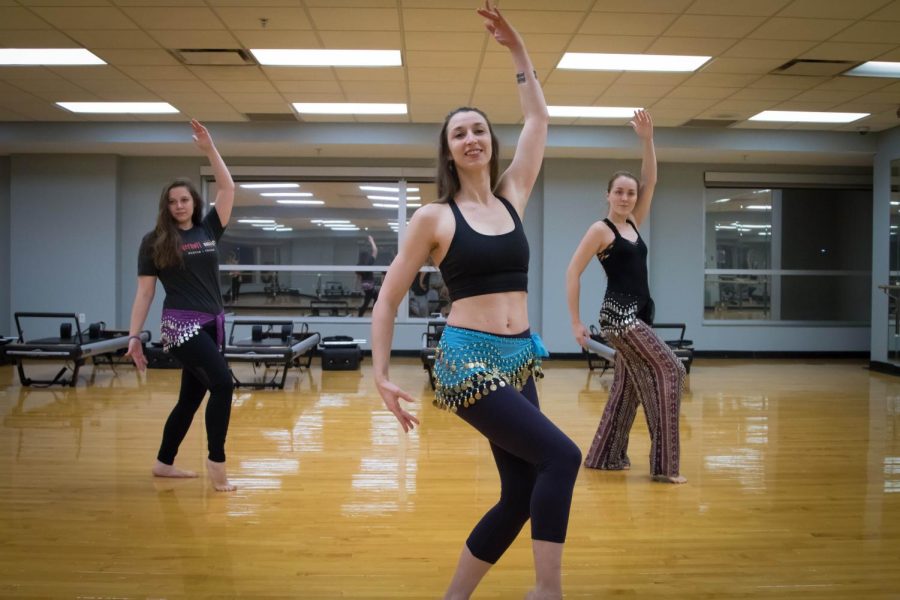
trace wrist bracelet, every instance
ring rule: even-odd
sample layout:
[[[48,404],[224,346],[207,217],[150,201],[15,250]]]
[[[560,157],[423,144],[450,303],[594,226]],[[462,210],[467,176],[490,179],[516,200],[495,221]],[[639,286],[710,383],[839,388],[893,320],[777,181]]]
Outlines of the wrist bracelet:
[[[128,337],[129,344],[132,339],[139,340],[137,341],[142,342],[142,340],[140,336],[136,335],[132,335]]]
[[[516,80],[518,84],[521,84],[526,82],[526,76],[525,72],[520,72],[516,73]],[[536,79],[537,79],[537,75],[536,70],[533,70],[532,72],[535,78]]]

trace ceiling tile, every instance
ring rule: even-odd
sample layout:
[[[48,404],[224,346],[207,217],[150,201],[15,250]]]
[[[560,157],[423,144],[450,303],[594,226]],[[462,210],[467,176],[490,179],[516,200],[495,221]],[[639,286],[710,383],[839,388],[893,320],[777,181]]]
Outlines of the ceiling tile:
[[[765,74],[782,65],[785,61],[781,59],[745,58],[715,58],[702,68],[702,72],[737,74],[752,73]]]
[[[692,4],[692,0],[601,0],[603,1],[593,3],[593,11],[598,12],[644,13],[672,13],[679,14]]]
[[[123,66],[119,68],[125,74],[138,80],[172,80],[187,79],[191,80],[196,79],[196,75],[184,67],[180,66]]]
[[[32,9],[35,13],[55,26],[62,29],[88,29],[92,30],[105,29],[135,29],[139,27],[119,9],[112,7],[36,7]]]
[[[815,42],[804,41],[765,40],[745,39],[736,43],[721,56],[728,58],[749,58],[753,59],[768,58],[781,59],[786,62],[809,50],[815,46]]]
[[[402,37],[399,31],[322,31],[317,34],[321,37],[325,48],[334,49],[355,49],[398,50],[402,49]]]
[[[812,19],[784,18],[778,17],[769,20],[749,34],[749,38],[755,39],[778,40],[802,40],[823,41],[830,38],[853,23],[851,20],[821,19]]]
[[[710,32],[716,32],[718,37],[733,38],[741,38],[747,35],[764,21],[762,17],[741,16],[682,15],[665,31],[665,35],[676,37],[708,37]]]
[[[677,19],[677,15],[665,14],[622,14],[600,13],[594,12],[587,17],[578,30],[578,34],[597,35],[640,36],[656,36],[660,35]]]
[[[341,94],[341,88],[337,81],[332,80],[326,81],[277,81],[273,82],[276,89],[282,93],[322,93]]]
[[[818,45],[798,57],[803,59],[826,60],[837,60],[860,61],[873,60],[896,47],[892,44],[881,44],[834,42],[825,42]]]
[[[144,49],[159,48],[159,44],[145,32],[136,30],[106,30],[88,29],[66,31],[71,37],[84,46],[91,49]]]
[[[161,49],[103,49],[94,51],[98,56],[110,64],[117,67],[132,66],[174,67],[182,64],[170,53]]]
[[[790,2],[790,0],[767,0],[739,1],[707,0],[695,0],[687,10],[687,14],[718,15],[753,16],[770,16],[775,14]]]
[[[402,9],[403,28],[405,32],[416,31],[441,31],[446,32],[453,31],[468,32],[483,31],[481,18],[472,10],[442,9]]]
[[[900,0],[894,0],[894,1],[874,13],[868,17],[871,20],[887,20],[900,21]]]
[[[880,22],[874,21],[863,21],[852,25],[843,31],[835,35],[831,41],[850,42],[885,43],[896,44],[898,39],[898,27],[896,22],[884,21]]]
[[[209,8],[193,7],[126,7],[121,10],[139,25],[142,30],[170,30],[181,31],[220,30],[225,28],[221,20]]]
[[[312,31],[277,31],[233,30],[232,33],[243,48],[268,49],[293,48],[302,48],[311,49],[324,47],[318,34]]]
[[[485,41],[485,34],[479,31],[467,32],[441,32],[407,31],[404,36],[406,51],[455,51],[466,49],[480,51]],[[533,49],[528,39],[529,49]]]
[[[185,32],[186,31],[153,30],[148,32],[159,44],[166,48],[177,49],[233,49],[242,47],[230,32],[212,30]]]
[[[531,10],[527,11],[519,11],[507,10],[504,14],[527,41],[527,34],[531,33],[548,34],[572,34],[577,30],[583,19],[582,14],[565,11]],[[475,28],[481,25],[480,17],[475,18]]]
[[[657,39],[653,36],[627,36],[605,35],[588,35],[580,33],[572,37],[572,42],[566,50],[572,52],[615,53],[644,53]]]
[[[297,5],[293,7],[282,7],[266,6],[267,3],[259,3],[261,6],[231,7],[215,7],[215,12],[228,28],[235,30],[257,30],[261,31],[284,30],[307,30],[312,29],[312,25],[301,5]],[[266,19],[264,26],[262,19]]]
[[[753,87],[758,88],[781,89],[806,90],[811,89],[827,80],[823,77],[801,76],[779,75],[765,75],[754,82]]]
[[[733,74],[702,72],[694,74],[686,80],[685,85],[716,87],[743,87],[751,84],[760,77],[758,74]]]
[[[680,98],[701,99],[706,98],[720,100],[729,97],[742,88],[713,87],[682,85],[670,91],[665,98]]]
[[[647,53],[658,54],[670,54],[700,56],[715,56],[720,55],[734,45],[735,40],[724,38],[669,37],[660,37],[647,49]]]
[[[406,55],[406,65],[412,68],[474,68],[479,64],[481,52],[442,52],[420,51],[409,51]]]
[[[8,30],[0,29],[0,46],[8,48],[78,48],[79,44],[74,42],[68,37],[62,33],[56,30]]]
[[[0,30],[31,30],[50,29],[51,26],[45,21],[27,9],[19,7],[0,7]]]
[[[399,30],[399,13],[396,9],[374,8],[310,8],[309,10],[315,28],[321,30],[373,30],[377,31],[392,30]]]
[[[334,71],[336,76],[339,81],[351,81],[386,82],[401,83],[405,82],[404,69],[393,67],[387,68],[335,68]]]
[[[861,19],[885,5],[885,0],[854,0],[850,2],[846,0],[794,0],[779,13],[779,17],[796,17],[814,19]]]
[[[248,83],[251,82],[268,82],[261,68],[250,66],[241,67],[227,66],[189,66],[188,68],[201,79],[208,81],[240,81]]]

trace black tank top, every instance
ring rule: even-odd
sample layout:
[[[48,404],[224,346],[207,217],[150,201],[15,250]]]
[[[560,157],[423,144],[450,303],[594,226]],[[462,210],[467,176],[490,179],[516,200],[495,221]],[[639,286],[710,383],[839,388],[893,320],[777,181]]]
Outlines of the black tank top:
[[[638,234],[637,240],[633,242],[622,237],[615,225],[608,219],[604,219],[604,223],[610,228],[614,235],[614,240],[609,246],[597,254],[598,258],[606,273],[608,281],[604,302],[615,300],[619,306],[633,305],[636,316],[647,323],[652,324],[654,308],[649,289],[647,265],[648,250],[635,225],[630,220],[626,221]]]
[[[446,255],[439,266],[440,271],[452,301],[484,294],[514,291],[527,291],[529,255],[529,248],[522,224],[516,211],[506,199],[498,197],[513,219],[514,229],[507,233],[496,235],[481,234],[470,227],[452,198],[448,202],[455,218],[455,231]]]

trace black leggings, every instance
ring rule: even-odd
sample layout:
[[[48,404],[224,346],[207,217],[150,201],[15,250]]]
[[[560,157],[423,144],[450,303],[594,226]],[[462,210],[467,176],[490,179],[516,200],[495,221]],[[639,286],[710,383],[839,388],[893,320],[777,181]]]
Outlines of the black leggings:
[[[540,412],[534,380],[530,378],[520,393],[509,385],[490,393],[486,398],[467,408],[460,408],[457,414],[488,438],[501,480],[501,494],[498,503],[487,512],[471,533],[466,543],[474,557],[491,564],[495,563],[515,539],[527,520],[531,519],[532,539],[560,543],[565,541],[573,488],[581,462],[581,453],[577,445]]]
[[[205,413],[208,447],[208,458],[215,462],[226,462],[224,449],[232,403],[233,381],[227,364],[216,343],[216,331],[213,323],[179,346],[169,350],[183,365],[180,393],[177,403],[167,419],[158,456],[158,461],[169,465],[173,464],[180,445],[188,431],[195,413],[199,407],[207,391],[211,391]]]

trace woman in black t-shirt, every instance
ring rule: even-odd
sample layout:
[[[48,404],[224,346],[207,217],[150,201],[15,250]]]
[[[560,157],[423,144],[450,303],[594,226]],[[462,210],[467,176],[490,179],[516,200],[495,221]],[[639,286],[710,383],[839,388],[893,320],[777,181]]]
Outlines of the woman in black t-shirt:
[[[161,324],[161,339],[165,350],[171,352],[183,365],[179,398],[164,427],[162,442],[152,472],[157,477],[197,477],[195,472],[174,467],[175,456],[207,391],[210,395],[205,414],[208,443],[207,471],[214,488],[219,491],[232,491],[237,488],[229,482],[226,474],[224,449],[231,409],[233,386],[231,375],[221,351],[224,340],[224,312],[220,287],[217,243],[231,215],[234,197],[234,183],[206,128],[192,119],[194,143],[209,159],[214,171],[217,188],[215,207],[203,217],[203,200],[189,180],[179,179],[165,186],[160,199],[156,227],[143,238],[139,252],[137,289],[131,316],[128,354],[142,372],[147,363],[137,332],[141,331],[155,293],[157,279],[162,283],[166,293]]]
[[[670,483],[685,483],[687,479],[679,474],[679,410],[685,370],[671,349],[655,335],[652,329],[654,306],[649,291],[647,267],[647,248],[636,229],[648,216],[657,177],[652,120],[646,111],[638,110],[630,124],[642,142],[643,156],[640,182],[633,174],[623,171],[615,172],[608,185],[609,212],[606,219],[595,222],[588,230],[570,261],[566,276],[567,296],[573,334],[579,344],[585,347],[588,334],[579,316],[580,276],[593,256],[597,256],[607,275],[608,285],[600,313],[601,332],[615,349],[614,379],[600,425],[585,459],[585,467],[620,471],[631,467],[627,452],[629,435],[639,404],[643,406],[651,437],[650,467],[652,480]]]

